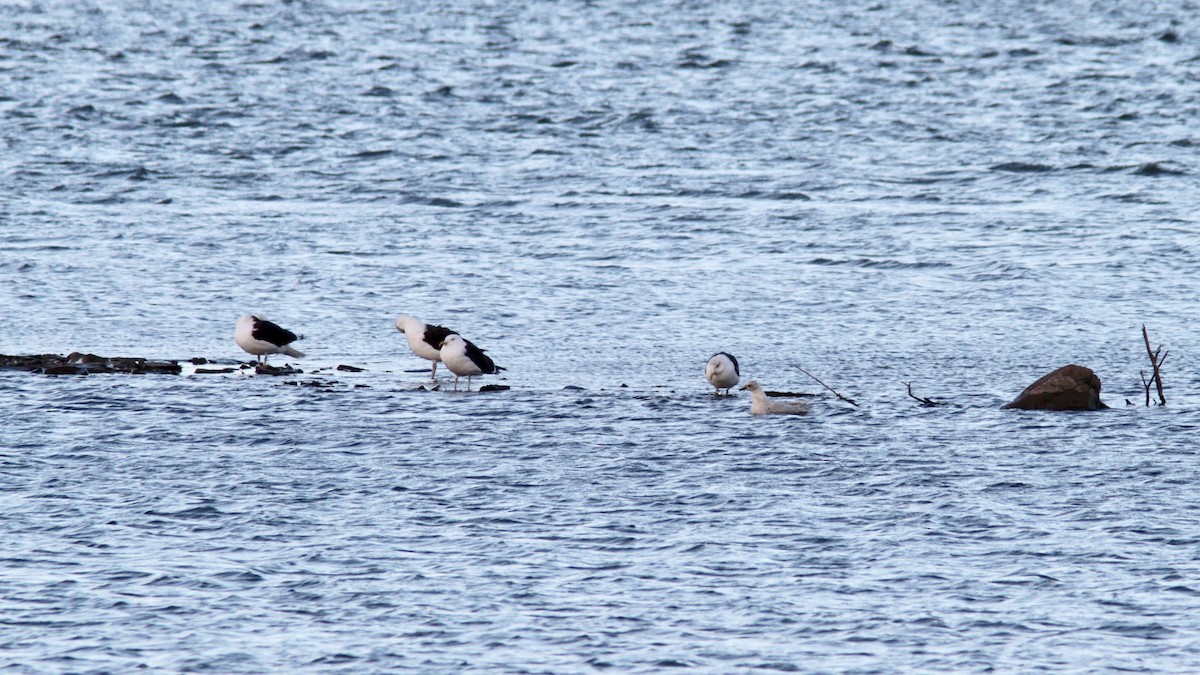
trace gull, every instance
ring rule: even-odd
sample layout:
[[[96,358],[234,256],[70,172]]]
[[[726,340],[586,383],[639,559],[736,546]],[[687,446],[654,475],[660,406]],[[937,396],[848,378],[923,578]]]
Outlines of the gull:
[[[483,350],[457,334],[450,334],[441,343],[440,353],[441,361],[456,375],[454,389],[457,390],[459,376],[468,376],[468,392],[470,390],[472,376],[484,374],[496,374],[502,369],[494,364],[491,358],[486,355]]]
[[[803,415],[808,413],[808,407],[805,403],[798,401],[785,401],[771,400],[756,381],[752,380],[740,389],[751,391],[752,402],[750,412],[755,415],[772,414],[786,414]]]
[[[293,342],[300,338],[295,334],[268,320],[247,314],[240,317],[236,323],[234,338],[238,346],[248,353],[256,356],[257,361],[265,364],[269,354],[281,353],[296,358],[304,357],[303,353],[289,346]]]
[[[437,363],[441,360],[440,345],[448,336],[456,333],[452,330],[442,326],[426,324],[415,317],[406,314],[396,318],[395,325],[398,331],[405,335],[411,350],[419,357],[432,361],[431,380],[436,380]]]
[[[705,375],[708,382],[716,388],[715,395],[720,395],[720,389],[725,388],[725,395],[729,395],[729,389],[737,384],[740,378],[740,369],[736,358],[731,354],[724,352],[718,352],[709,359],[706,366]]]

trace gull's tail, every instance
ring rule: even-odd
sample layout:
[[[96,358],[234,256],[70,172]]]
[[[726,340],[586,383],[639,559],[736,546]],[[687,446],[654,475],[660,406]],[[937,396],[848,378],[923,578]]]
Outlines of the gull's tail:
[[[295,358],[303,358],[305,354],[285,344],[281,349],[282,353]]]

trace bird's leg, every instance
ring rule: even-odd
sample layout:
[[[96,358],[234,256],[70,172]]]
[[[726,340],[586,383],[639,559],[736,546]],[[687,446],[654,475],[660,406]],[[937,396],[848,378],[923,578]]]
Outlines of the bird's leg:
[[[454,385],[454,391],[457,391],[457,389],[459,377],[460,376],[456,375]]]
[[[431,379],[432,381],[436,381],[436,371],[438,363],[437,361],[433,361],[432,364],[432,368]]]
[[[471,384],[472,376],[469,375],[468,378],[468,390],[466,391],[471,391]]]

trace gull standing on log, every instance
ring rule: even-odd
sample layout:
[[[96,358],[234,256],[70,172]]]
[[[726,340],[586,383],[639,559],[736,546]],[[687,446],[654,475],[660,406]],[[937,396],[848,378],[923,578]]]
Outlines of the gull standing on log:
[[[705,374],[707,380],[716,390],[715,394],[720,396],[720,389],[725,388],[725,395],[729,395],[729,389],[737,384],[740,378],[740,371],[738,363],[734,356],[725,352],[719,352],[708,359]]]
[[[740,389],[750,391],[752,399],[751,413],[756,415],[771,414],[783,414],[804,415],[808,413],[808,407],[805,403],[798,401],[774,401],[769,398],[757,382],[752,380]]]
[[[404,334],[411,349],[417,356],[432,361],[431,380],[436,380],[437,363],[441,360],[440,347],[444,339],[457,332],[442,326],[425,324],[415,317],[406,314],[396,318],[395,325],[398,331]]]
[[[235,326],[234,339],[238,346],[248,353],[256,356],[256,360],[261,363],[266,363],[267,355],[279,353],[296,358],[304,357],[303,353],[289,346],[293,342],[300,338],[295,334],[268,320],[247,314],[238,319]]]
[[[468,392],[470,389],[472,376],[484,374],[496,374],[502,369],[494,364],[491,358],[486,355],[483,350],[457,334],[451,334],[444,339],[441,344],[440,355],[442,361],[448,369],[456,375],[454,389],[457,390],[459,376],[468,376]]]

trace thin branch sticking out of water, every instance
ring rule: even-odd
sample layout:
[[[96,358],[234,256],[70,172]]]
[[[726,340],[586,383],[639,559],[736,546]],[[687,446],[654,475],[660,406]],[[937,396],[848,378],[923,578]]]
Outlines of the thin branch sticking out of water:
[[[856,407],[859,407],[859,404],[853,400],[844,396],[822,381],[801,367],[795,364],[791,364],[796,368],[811,378],[826,389],[833,393],[837,398],[851,404]]]
[[[906,385],[908,396],[920,402],[923,407],[933,407],[943,405],[941,403],[925,397],[919,397],[913,393],[912,387],[912,383],[902,381],[902,384]]]
[[[1146,405],[1150,406],[1150,387],[1152,383],[1156,385],[1160,406],[1166,404],[1160,368],[1170,351],[1163,353],[1161,344],[1157,349],[1151,349],[1147,328],[1143,323],[1142,332],[1147,353],[1152,365],[1152,376],[1148,381],[1144,372],[1140,372],[1145,389]]]

